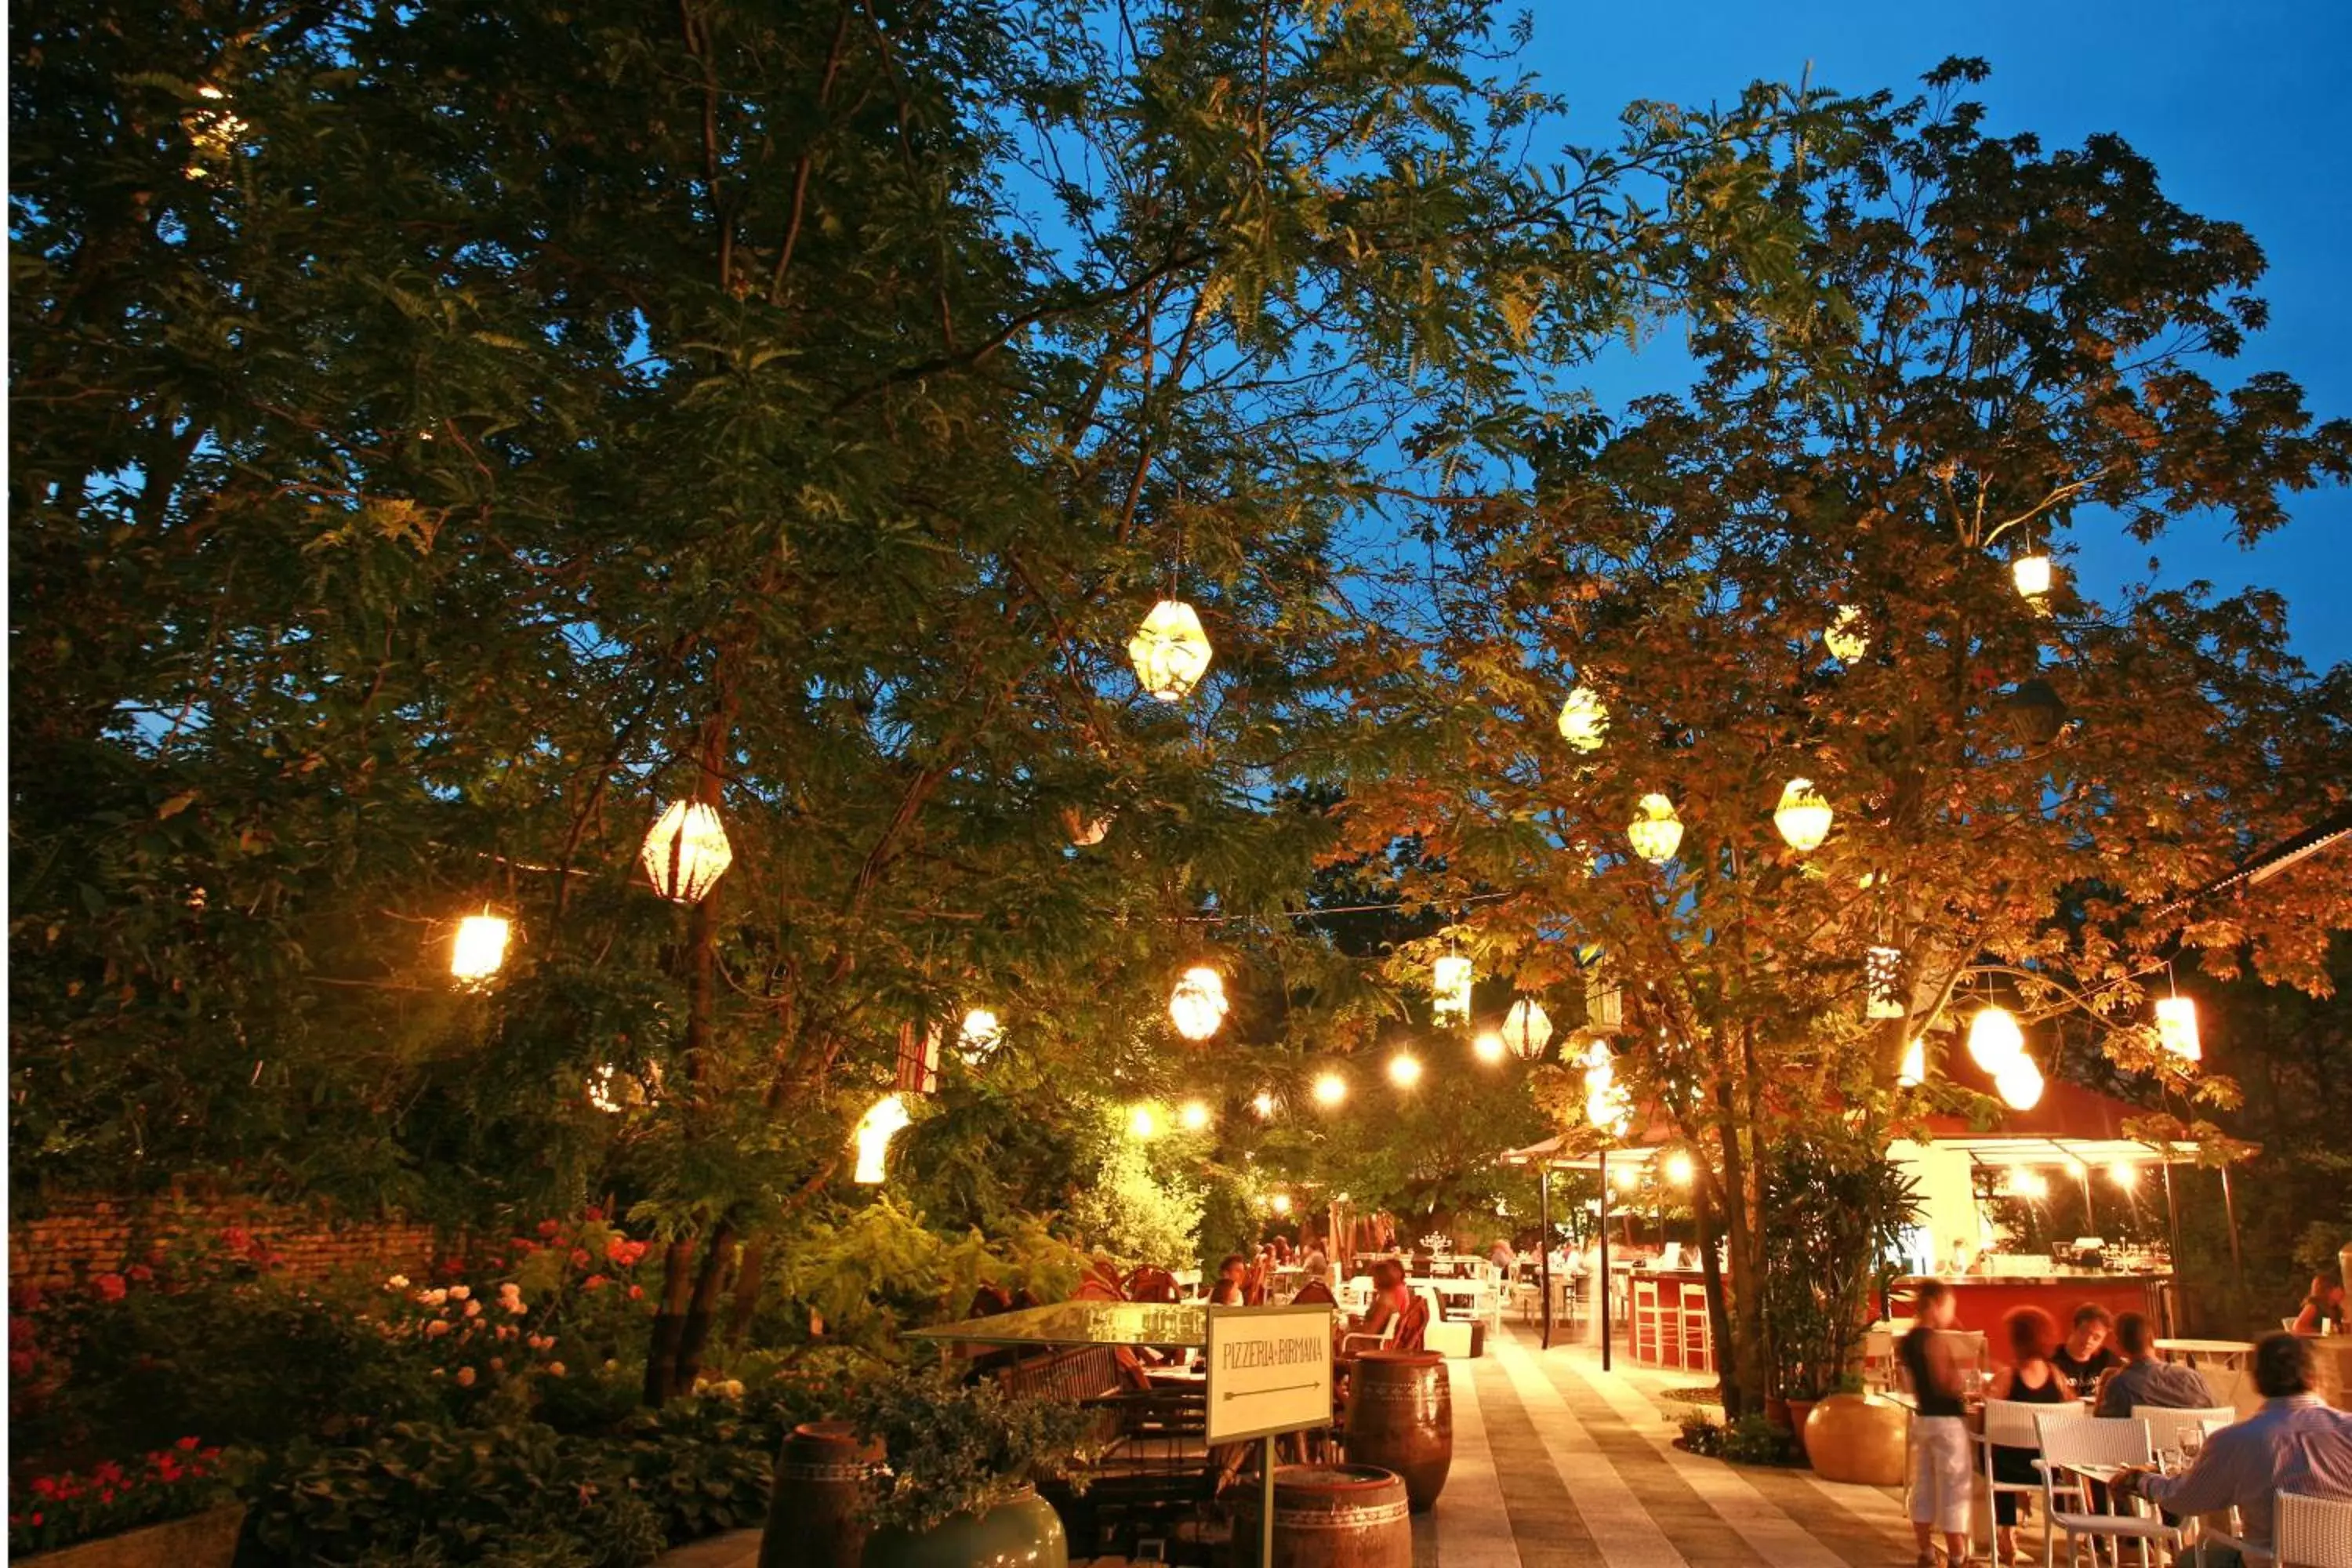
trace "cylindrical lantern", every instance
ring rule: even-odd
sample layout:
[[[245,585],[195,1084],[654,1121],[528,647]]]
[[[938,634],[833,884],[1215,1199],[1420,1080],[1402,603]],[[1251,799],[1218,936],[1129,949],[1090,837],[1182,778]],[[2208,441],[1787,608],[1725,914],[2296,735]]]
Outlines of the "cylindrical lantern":
[[[1906,1046],[1898,1071],[1897,1087],[1916,1087],[1925,1083],[1927,1076],[1924,1037],[1912,1039]]]
[[[1474,968],[1472,960],[1466,956],[1450,953],[1435,959],[1433,970],[1433,1012],[1435,1021],[1441,1024],[1466,1022],[1471,1011]]]
[[[1869,641],[1867,627],[1858,607],[1849,605],[1840,607],[1822,636],[1830,653],[1843,663],[1851,664],[1862,658],[1867,651]]]
[[[1797,777],[1787,783],[1774,812],[1774,823],[1784,841],[1800,853],[1811,852],[1825,840],[1834,817],[1832,808],[1808,779]]]
[[[996,1014],[987,1008],[972,1008],[967,1012],[961,1025],[958,1044],[959,1054],[967,1064],[977,1067],[992,1058],[1003,1043],[1005,1032],[1002,1022]]]
[[[464,917],[460,921],[452,945],[450,969],[452,977],[462,983],[479,984],[497,973],[502,968],[509,936],[509,923],[506,919],[486,913]]]
[[[699,903],[731,864],[732,850],[716,808],[697,799],[673,802],[662,814],[645,839],[641,858],[655,889],[668,900],[688,904]]]
[[[1559,732],[1572,749],[1584,752],[1595,752],[1603,746],[1608,726],[1608,710],[1600,696],[1589,687],[1580,684],[1571,690],[1562,707],[1558,721]]]
[[[2188,1061],[2201,1060],[2201,1045],[2198,1016],[2194,1001],[2189,997],[2172,995],[2157,1000],[2155,1015],[2160,1042],[2165,1049]]]
[[[1979,1011],[1970,1022],[1968,1042],[1969,1054],[1979,1068],[1995,1075],[2023,1057],[2024,1042],[2022,1031],[2015,1016],[2006,1009],[1993,1005]]]
[[[1212,648],[1196,611],[1182,600],[1168,599],[1157,603],[1129,642],[1129,653],[1137,677],[1144,690],[1161,702],[1179,702],[1190,694],[1204,674],[1212,659]]]
[[[1660,794],[1647,794],[1640,799],[1637,816],[1626,828],[1627,837],[1636,855],[1655,865],[1671,859],[1678,848],[1685,829],[1669,797]]]
[[[852,1143],[856,1155],[853,1182],[862,1184],[877,1184],[886,1179],[886,1159],[889,1143],[896,1133],[910,1124],[911,1118],[899,1096],[893,1094],[879,1099],[863,1116],[854,1131]]]
[[[1171,994],[1169,1009],[1171,1021],[1181,1037],[1193,1041],[1206,1040],[1216,1033],[1230,1008],[1218,971],[1205,965],[1187,969]]]
[[[2045,1085],[2043,1075],[2031,1058],[2021,1054],[1994,1073],[1994,1087],[2003,1101],[2015,1110],[2032,1110],[2042,1098]]]
[[[1874,1021],[1904,1017],[1907,1010],[1901,984],[1902,952],[1895,947],[1879,945],[1867,949],[1864,967],[1866,1017]]]
[[[2053,581],[2053,565],[2051,558],[2045,553],[2036,552],[2017,557],[2012,563],[2013,579],[2018,592],[2028,599],[2040,598],[2051,591]]]
[[[1543,1056],[1552,1037],[1552,1024],[1540,1003],[1532,998],[1521,998],[1514,1002],[1507,1014],[1501,1031],[1502,1037],[1513,1051],[1525,1060],[1537,1060]]]

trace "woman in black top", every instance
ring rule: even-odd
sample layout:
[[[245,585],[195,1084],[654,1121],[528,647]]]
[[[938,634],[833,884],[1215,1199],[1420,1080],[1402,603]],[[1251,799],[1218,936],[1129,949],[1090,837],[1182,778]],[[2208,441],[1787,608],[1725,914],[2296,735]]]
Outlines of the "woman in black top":
[[[1915,1298],[1915,1326],[1897,1346],[1897,1356],[1907,1375],[1916,1403],[1911,1446],[1911,1513],[1920,1568],[1934,1568],[1934,1533],[1943,1532],[1952,1568],[1968,1562],[1974,1469],[1969,1436],[1963,1418],[1963,1390],[1948,1331],[1955,1319],[1956,1302],[1949,1286],[1932,1279],[1918,1285]]]
[[[2062,1405],[2074,1402],[2071,1384],[2051,1358],[2057,1334],[2054,1321],[2040,1309],[2025,1307],[2011,1311],[2002,1321],[2012,1361],[1997,1380],[1991,1397],[2014,1403]],[[1992,1472],[1997,1482],[2030,1485],[2040,1479],[2032,1465],[2038,1450],[1999,1444],[1992,1448]],[[2006,1564],[2019,1560],[2014,1528],[2018,1521],[2020,1493],[1995,1492],[1996,1561]]]

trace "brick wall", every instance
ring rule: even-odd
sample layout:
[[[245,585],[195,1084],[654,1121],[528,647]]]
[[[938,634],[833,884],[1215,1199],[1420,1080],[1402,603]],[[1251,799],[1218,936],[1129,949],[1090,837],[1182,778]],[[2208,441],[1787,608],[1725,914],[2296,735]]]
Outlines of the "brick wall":
[[[396,1220],[341,1221],[321,1213],[241,1198],[195,1198],[166,1196],[149,1198],[82,1197],[47,1202],[38,1216],[10,1217],[7,1260],[9,1285],[54,1289],[78,1286],[96,1275],[120,1271],[146,1257],[156,1243],[209,1244],[232,1228],[245,1231],[297,1278],[321,1278],[350,1268],[407,1272],[423,1279],[449,1249],[449,1242],[428,1226]]]

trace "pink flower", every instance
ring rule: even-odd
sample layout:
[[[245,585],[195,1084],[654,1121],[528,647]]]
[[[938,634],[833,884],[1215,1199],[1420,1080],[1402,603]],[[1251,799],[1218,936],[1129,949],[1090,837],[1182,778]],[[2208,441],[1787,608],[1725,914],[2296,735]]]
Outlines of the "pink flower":
[[[560,1378],[566,1375],[565,1366],[560,1362],[550,1362],[545,1369],[549,1374]]]
[[[481,1302],[468,1300],[464,1304],[465,1314],[468,1319],[478,1317],[482,1310]]]
[[[457,1284],[449,1287],[447,1290],[448,1299],[462,1301],[466,1300],[471,1296],[470,1288],[463,1284]]]
[[[461,1386],[471,1387],[477,1380],[477,1374],[474,1368],[467,1366],[459,1369],[455,1375],[455,1381]]]
[[[425,1337],[438,1337],[450,1331],[451,1325],[446,1320],[436,1319],[426,1322],[425,1329]]]

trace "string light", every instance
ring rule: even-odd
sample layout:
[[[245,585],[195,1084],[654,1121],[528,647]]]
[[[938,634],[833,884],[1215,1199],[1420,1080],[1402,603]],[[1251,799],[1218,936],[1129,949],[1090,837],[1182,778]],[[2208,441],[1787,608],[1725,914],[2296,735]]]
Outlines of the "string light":
[[[1791,778],[1785,786],[1772,816],[1782,839],[1800,853],[1807,853],[1817,847],[1826,839],[1833,819],[1833,809],[1807,778]]]
[[[1278,1215],[1287,1215],[1292,1212],[1294,1205],[1291,1195],[1287,1192],[1276,1193],[1272,1199],[1273,1212]]]
[[[1127,645],[1132,665],[1142,689],[1159,701],[1175,703],[1188,696],[1204,674],[1212,659],[1212,647],[1195,609],[1182,600],[1164,599],[1156,604]]]
[[[1612,1173],[1612,1182],[1622,1190],[1630,1191],[1639,1184],[1640,1172],[1633,1165],[1621,1163]]]
[[[2136,1188],[2138,1179],[2138,1172],[2136,1166],[2126,1161],[2116,1161],[2107,1167],[2108,1177],[2116,1186],[2128,1190]]]
[[[1270,1120],[1275,1114],[1277,1106],[1275,1098],[1270,1092],[1261,1090],[1255,1095],[1251,1103],[1254,1111],[1260,1120]]]
[[[1195,1100],[1186,1101],[1180,1110],[1179,1117],[1181,1124],[1186,1131],[1197,1132],[1204,1130],[1211,1124],[1212,1115],[1209,1108],[1204,1102]]]
[[[462,918],[452,943],[450,971],[454,979],[470,984],[480,984],[497,973],[503,965],[509,937],[509,921],[487,912]]]
[[[1559,732],[1573,750],[1590,753],[1604,746],[1608,721],[1608,710],[1600,696],[1587,686],[1580,684],[1571,690],[1562,707],[1558,721]]]
[[[699,903],[732,863],[732,849],[716,808],[701,801],[682,799],[672,803],[659,816],[644,841],[640,856],[656,891],[672,901],[687,904]]]
[[[1501,1035],[1491,1030],[1479,1033],[1471,1043],[1474,1055],[1481,1063],[1493,1064],[1499,1063],[1504,1059],[1507,1048]]]
[[[1401,1089],[1411,1089],[1420,1082],[1423,1072],[1423,1065],[1418,1058],[1408,1052],[1401,1051],[1391,1057],[1387,1065],[1387,1074],[1392,1083]]]
[[[1630,845],[1640,858],[1653,864],[1664,863],[1674,857],[1684,837],[1684,826],[1669,797],[1654,793],[1642,795],[1635,819],[1627,825],[1626,833]]]
[[[1150,1107],[1139,1104],[1131,1109],[1128,1127],[1130,1135],[1139,1141],[1149,1141],[1156,1137],[1160,1130],[1158,1120]]]
[[[888,1145],[897,1133],[910,1124],[911,1118],[899,1096],[893,1094],[881,1098],[864,1114],[854,1131],[852,1141],[856,1155],[853,1182],[861,1184],[878,1184],[886,1179],[886,1162]]]
[[[1312,1092],[1317,1102],[1326,1107],[1336,1107],[1346,1100],[1349,1090],[1346,1079],[1336,1071],[1327,1071],[1317,1078],[1313,1085]]]

